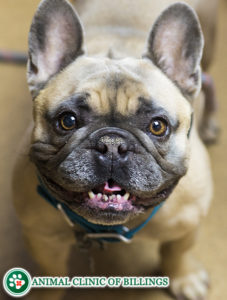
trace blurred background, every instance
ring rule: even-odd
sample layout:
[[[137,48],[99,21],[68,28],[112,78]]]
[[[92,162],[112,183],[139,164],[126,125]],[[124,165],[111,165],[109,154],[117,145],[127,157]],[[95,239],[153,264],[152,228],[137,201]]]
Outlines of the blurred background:
[[[26,71],[25,66],[0,62],[0,225],[0,279],[9,268],[21,266],[26,268],[34,275],[35,266],[25,249],[20,231],[20,226],[15,214],[11,201],[11,176],[15,158],[18,154],[18,144],[24,135],[26,127],[31,120],[32,110],[32,103],[26,83]],[[226,97],[227,87],[227,0],[221,0],[218,13],[217,26],[217,43],[213,63],[210,69],[210,73],[215,80],[219,105],[218,118],[221,129],[221,133],[218,143],[209,147],[215,185],[215,192],[213,202],[208,216],[202,225],[201,231],[198,242],[194,249],[195,256],[207,267],[211,277],[211,287],[209,299],[214,300],[222,300],[227,299],[227,175],[227,105]],[[0,50],[27,51],[27,36],[32,17],[40,0],[0,0]],[[148,290],[116,290],[106,291],[96,291],[98,298],[112,299],[116,298],[123,299],[161,299],[172,299],[162,291]],[[146,266],[146,255],[153,248],[148,240],[144,245],[143,259],[139,259],[137,255],[137,245],[132,246],[137,259],[132,261],[125,257],[124,269],[129,265],[136,265],[136,260]],[[0,299],[8,299],[1,288]]]

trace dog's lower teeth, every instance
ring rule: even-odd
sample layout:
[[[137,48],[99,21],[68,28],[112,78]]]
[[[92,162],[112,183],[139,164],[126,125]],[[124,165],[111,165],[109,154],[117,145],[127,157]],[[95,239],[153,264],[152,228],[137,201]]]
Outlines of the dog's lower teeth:
[[[130,195],[131,194],[127,193],[123,196],[122,196],[119,194],[106,195],[101,193],[96,194],[91,191],[89,191],[88,194],[90,199],[102,200],[104,202],[108,202],[108,201],[121,203],[123,200],[123,199],[127,201],[129,199]]]
[[[88,191],[89,198],[92,199],[96,196],[95,195],[91,190],[89,193]]]
[[[108,196],[107,195],[103,195],[103,199],[104,201],[108,201]]]
[[[123,196],[125,200],[128,200],[130,195],[131,194],[127,193]]]
[[[97,194],[97,199],[100,200],[102,198],[102,194],[100,193]]]

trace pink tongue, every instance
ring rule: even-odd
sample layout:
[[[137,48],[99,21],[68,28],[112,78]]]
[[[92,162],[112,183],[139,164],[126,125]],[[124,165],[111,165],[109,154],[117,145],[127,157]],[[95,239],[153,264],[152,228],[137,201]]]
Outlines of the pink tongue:
[[[121,191],[122,190],[120,186],[116,185],[114,185],[111,187],[109,187],[109,183],[107,182],[106,182],[104,187],[104,191],[107,192]]]

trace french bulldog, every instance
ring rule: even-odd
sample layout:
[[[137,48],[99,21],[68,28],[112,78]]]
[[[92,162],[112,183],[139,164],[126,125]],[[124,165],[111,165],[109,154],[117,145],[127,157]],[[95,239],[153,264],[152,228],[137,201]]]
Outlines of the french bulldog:
[[[29,35],[28,83],[33,100],[33,120],[31,141],[26,137],[21,147],[29,150],[29,155],[21,156],[17,163],[14,174],[14,203],[23,228],[23,234],[31,253],[46,275],[65,277],[68,273],[68,259],[71,247],[80,243],[73,231],[85,231],[76,221],[71,228],[64,219],[70,221],[64,207],[90,224],[108,226],[122,225],[131,228],[147,219],[152,211],[159,205],[159,209],[143,230],[150,238],[159,239],[162,273],[170,278],[170,289],[173,295],[180,299],[206,299],[208,280],[207,272],[191,258],[190,251],[195,242],[198,229],[202,219],[207,213],[212,196],[212,179],[208,154],[198,134],[199,115],[194,108],[201,94],[201,61],[204,43],[201,27],[196,13],[188,4],[195,5],[195,1],[176,3],[169,1],[104,0],[74,1],[81,20],[72,4],[64,0],[42,0],[34,17]],[[56,202],[60,212],[36,191],[39,184]],[[59,299],[62,291],[50,296],[47,291],[43,291],[42,299]],[[85,25],[86,42],[81,19]],[[113,243],[106,242],[108,248],[113,247]]]

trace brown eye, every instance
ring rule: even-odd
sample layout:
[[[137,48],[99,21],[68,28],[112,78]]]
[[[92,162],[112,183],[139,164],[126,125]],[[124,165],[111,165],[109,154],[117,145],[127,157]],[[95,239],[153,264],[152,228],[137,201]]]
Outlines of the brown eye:
[[[151,123],[149,128],[151,133],[154,135],[158,136],[162,136],[166,133],[167,129],[167,124],[165,120],[157,119],[153,119]]]
[[[62,128],[62,129],[67,130],[71,130],[75,128],[76,126],[76,119],[75,115],[71,113],[67,113],[60,117],[60,124]]]

